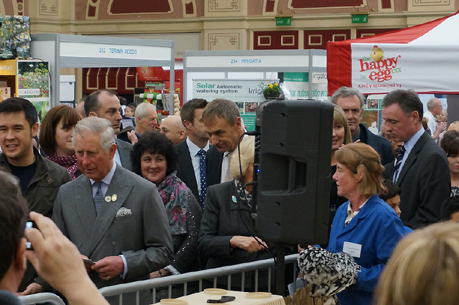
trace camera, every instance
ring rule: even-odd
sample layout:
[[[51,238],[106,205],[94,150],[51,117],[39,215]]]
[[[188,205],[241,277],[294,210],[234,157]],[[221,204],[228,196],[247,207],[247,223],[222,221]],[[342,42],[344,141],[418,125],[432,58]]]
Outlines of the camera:
[[[33,220],[28,219],[26,222],[26,224],[25,231],[26,231],[31,228],[38,228]],[[26,250],[33,250],[33,246],[32,246],[31,242],[27,241],[26,242]]]

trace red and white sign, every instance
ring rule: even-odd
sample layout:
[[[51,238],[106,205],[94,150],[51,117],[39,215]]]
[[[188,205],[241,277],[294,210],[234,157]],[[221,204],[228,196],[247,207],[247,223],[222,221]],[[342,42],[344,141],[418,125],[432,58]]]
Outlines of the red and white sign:
[[[329,42],[327,46],[327,53],[328,91],[330,95],[340,87],[345,86],[357,88],[364,94],[379,93],[386,93],[396,89],[412,89],[419,93],[459,93],[459,85],[457,73],[459,69],[459,16],[458,13],[423,24],[408,28],[363,38],[338,42]]]

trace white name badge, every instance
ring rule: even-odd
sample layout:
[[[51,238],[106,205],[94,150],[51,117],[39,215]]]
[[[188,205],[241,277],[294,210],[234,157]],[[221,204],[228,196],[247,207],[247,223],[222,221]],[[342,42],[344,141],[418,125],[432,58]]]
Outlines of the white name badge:
[[[362,245],[360,244],[353,243],[349,242],[344,242],[343,247],[343,252],[347,253],[354,257],[359,258],[360,258]]]

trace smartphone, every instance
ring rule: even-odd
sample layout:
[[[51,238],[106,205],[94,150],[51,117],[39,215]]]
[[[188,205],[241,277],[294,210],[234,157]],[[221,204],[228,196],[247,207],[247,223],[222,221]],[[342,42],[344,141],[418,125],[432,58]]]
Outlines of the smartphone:
[[[88,265],[91,266],[95,264],[95,262],[90,259],[83,259],[83,262]]]
[[[38,228],[33,220],[28,219],[26,222],[26,224],[25,231],[26,231],[31,228],[35,228],[38,229]],[[26,250],[33,250],[33,247],[31,243],[27,239],[26,244]]]

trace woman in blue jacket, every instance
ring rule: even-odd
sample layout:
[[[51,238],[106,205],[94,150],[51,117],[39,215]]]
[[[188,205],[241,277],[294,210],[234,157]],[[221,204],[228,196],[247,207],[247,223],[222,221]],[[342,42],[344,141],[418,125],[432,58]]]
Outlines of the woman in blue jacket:
[[[337,295],[342,305],[372,304],[372,295],[381,273],[399,240],[404,236],[404,226],[394,210],[376,195],[384,188],[382,184],[381,173],[384,169],[380,162],[380,157],[372,147],[362,143],[353,143],[345,146],[336,152],[337,164],[337,170],[333,177],[336,182],[339,196],[345,197],[350,200],[340,206],[333,221],[328,248],[332,253],[343,252],[350,254],[361,268],[354,284]]]

